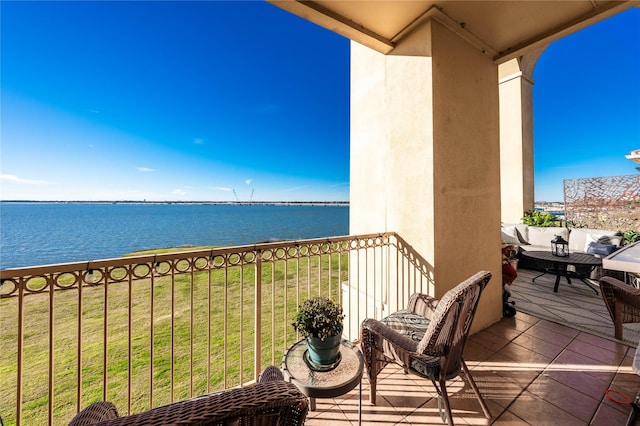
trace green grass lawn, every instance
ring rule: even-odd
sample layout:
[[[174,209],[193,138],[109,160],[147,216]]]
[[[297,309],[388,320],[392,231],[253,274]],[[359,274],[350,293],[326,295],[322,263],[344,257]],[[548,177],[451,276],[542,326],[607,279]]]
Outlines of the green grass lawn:
[[[54,424],[67,424],[76,412],[78,373],[78,359],[81,358],[81,408],[105,397],[116,405],[121,415],[127,413],[129,389],[131,393],[131,413],[140,412],[149,408],[238,385],[254,378],[255,299],[255,265],[239,265],[225,269],[181,273],[172,280],[170,276],[124,282],[55,292],[51,305],[49,291],[24,297],[23,400],[23,425],[45,424],[48,415],[49,361],[50,344],[53,349]],[[340,284],[348,276],[348,255],[324,255],[284,262],[263,263],[260,288],[262,296],[261,367],[274,364],[279,366],[284,350],[297,339],[291,323],[297,307],[308,297],[320,294],[340,300]],[[15,424],[18,318],[18,298],[6,298],[0,300],[0,412],[5,426]],[[102,373],[106,355],[106,388]],[[131,370],[129,374],[129,349],[131,353]]]

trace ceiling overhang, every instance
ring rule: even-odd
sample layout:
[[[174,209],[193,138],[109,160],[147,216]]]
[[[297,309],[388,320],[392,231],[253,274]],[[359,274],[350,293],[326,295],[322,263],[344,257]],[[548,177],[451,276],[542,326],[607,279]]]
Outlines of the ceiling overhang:
[[[317,0],[311,1],[299,0],[266,0],[270,3],[316,24],[384,54],[389,54],[414,29],[430,19],[436,20],[450,29],[487,55],[497,64],[519,57],[530,51],[539,50],[556,40],[630,8],[640,6],[640,1],[563,0],[551,1],[502,1],[412,0],[402,1],[350,0]]]

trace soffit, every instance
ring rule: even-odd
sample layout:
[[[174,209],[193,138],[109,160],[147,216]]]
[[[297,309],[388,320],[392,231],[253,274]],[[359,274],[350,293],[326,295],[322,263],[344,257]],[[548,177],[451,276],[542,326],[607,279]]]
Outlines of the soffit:
[[[422,0],[390,1],[361,0],[355,1],[318,0],[310,1],[282,0],[267,0],[272,4],[353,40],[386,54],[392,52],[395,46],[415,27],[430,18],[438,20],[482,50],[498,63],[520,56],[530,50],[543,47],[555,40],[629,8],[640,5],[640,1],[597,1],[593,0],[521,1],[468,1],[446,0],[432,1]]]

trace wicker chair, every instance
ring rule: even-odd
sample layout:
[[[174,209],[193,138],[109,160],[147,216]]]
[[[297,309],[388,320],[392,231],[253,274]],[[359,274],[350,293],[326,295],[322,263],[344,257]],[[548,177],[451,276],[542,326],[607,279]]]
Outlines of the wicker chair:
[[[152,409],[142,413],[129,416],[119,417],[114,405],[107,401],[93,403],[75,416],[69,426],[97,425],[101,426],[138,425],[261,425],[295,426],[304,424],[308,409],[308,399],[292,384],[284,381],[282,374],[276,367],[271,366],[263,371],[257,384],[216,393]]]
[[[635,288],[613,277],[606,276],[599,279],[601,294],[612,320],[614,324],[615,336],[618,339],[622,339],[623,333],[623,324],[628,323],[640,323],[640,289]]]
[[[445,413],[441,413],[444,422],[447,418],[449,425],[453,425],[451,410],[445,382],[460,375],[473,390],[487,419],[492,417],[463,359],[463,351],[480,296],[491,277],[489,272],[483,271],[477,273],[449,291],[439,300],[423,294],[412,294],[407,310],[399,311],[380,321],[366,318],[361,327],[362,347],[371,390],[370,401],[375,405],[376,395],[376,383],[379,372],[390,362],[395,362],[403,366],[405,373],[409,372],[430,379],[434,385],[438,394],[439,402],[444,401]]]

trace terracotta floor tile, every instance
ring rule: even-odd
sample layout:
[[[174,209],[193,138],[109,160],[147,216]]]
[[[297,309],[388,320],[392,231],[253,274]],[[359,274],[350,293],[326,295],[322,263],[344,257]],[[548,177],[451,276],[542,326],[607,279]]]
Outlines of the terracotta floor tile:
[[[597,378],[585,372],[577,371],[572,371],[564,369],[548,369],[543,372],[544,376],[553,379],[557,382],[561,383],[594,399],[600,400],[608,387],[608,384]]]
[[[568,350],[564,350],[548,368],[549,370],[568,371],[574,371],[591,376],[601,381],[608,387],[612,381],[619,367],[615,365],[610,365],[578,353]]]
[[[524,327],[523,326],[524,330],[519,330],[513,327],[514,324],[506,320],[502,320],[497,323],[486,329],[486,332],[500,338],[503,338],[508,341],[512,340],[529,328],[530,327]]]
[[[560,408],[587,423],[592,418],[596,411],[600,402],[600,398],[593,398],[547,376],[541,374],[526,390]]]
[[[608,396],[604,395],[601,401],[601,406],[607,406],[615,410],[623,413],[628,414],[630,410],[630,405],[627,401],[632,400],[634,395],[623,392],[621,393],[623,394],[611,393]],[[619,389],[612,388],[612,391],[619,391]]]
[[[528,334],[522,334],[514,339],[512,343],[522,346],[535,352],[544,355],[550,359],[554,359],[556,357],[564,350],[564,346],[547,341]]]
[[[557,334],[561,334],[572,338],[576,338],[580,332],[572,328],[546,320],[541,320],[531,328],[538,328],[545,331],[550,335]],[[537,337],[545,338],[541,336]]]
[[[626,346],[620,345],[613,347],[613,350],[605,349],[590,342],[587,342],[576,339],[566,346],[567,350],[573,351],[608,365],[620,365],[626,354]]]
[[[421,425],[447,425],[441,421],[437,400],[433,399],[414,412],[406,416],[404,421],[410,424]],[[474,408],[470,411],[465,409],[452,401],[451,406],[451,411],[453,415],[453,421],[455,425],[478,424],[489,424],[489,422],[484,416],[480,407]]]
[[[518,312],[514,318],[513,316],[511,320],[515,320],[518,323],[524,323],[532,325],[537,323],[542,320],[539,318],[523,312],[518,311]]]
[[[590,424],[592,426],[601,426],[622,425],[626,425],[629,411],[628,410],[624,412],[616,410],[616,409],[606,405],[601,405],[595,415]]]
[[[499,349],[503,347],[509,343],[511,339],[492,333],[487,330],[482,330],[469,338],[469,340],[486,347],[487,348],[494,351]]]
[[[640,390],[640,377],[631,370],[624,372],[620,371],[615,375],[610,387],[629,395],[632,399]]]
[[[498,386],[503,390],[503,394],[510,394],[508,395],[518,394],[524,389],[540,374],[546,365],[520,363],[504,356],[500,354],[496,354],[471,371],[475,378],[479,371],[489,371],[500,377],[497,381]]]
[[[581,332],[576,338],[577,341],[583,341],[607,350],[614,352],[618,352],[620,350],[627,351],[629,347],[624,344],[617,341],[602,338],[585,332]]]
[[[554,426],[559,425],[568,426],[572,425],[579,426],[584,426],[585,422],[577,418],[549,402],[536,396],[530,392],[524,392],[509,408],[508,410],[532,425],[540,426],[545,425]]]
[[[308,425],[319,425],[328,424],[325,422],[330,422],[333,424],[341,422],[348,422],[348,420],[339,406],[334,403],[332,399],[316,399],[316,410],[314,411],[309,410],[305,424]]]
[[[545,365],[552,361],[557,355],[550,356],[539,353],[528,348],[514,343],[512,343],[500,349],[496,354],[501,354],[508,358],[509,358],[516,362],[521,363]],[[540,371],[544,368],[541,366]]]
[[[507,410],[503,413],[496,419],[494,420],[493,425],[506,426],[518,426],[531,425],[514,414]]]
[[[482,396],[490,408],[495,404],[503,409],[508,407],[523,391],[523,387],[511,380],[507,380],[494,372],[483,371],[473,373],[474,378]],[[469,397],[475,398],[475,394],[469,389]],[[491,411],[495,415],[493,408]]]
[[[469,340],[465,346],[464,355],[464,359],[468,361],[471,360],[479,361],[484,360],[491,356],[494,352],[494,350],[483,345],[474,340]]]

